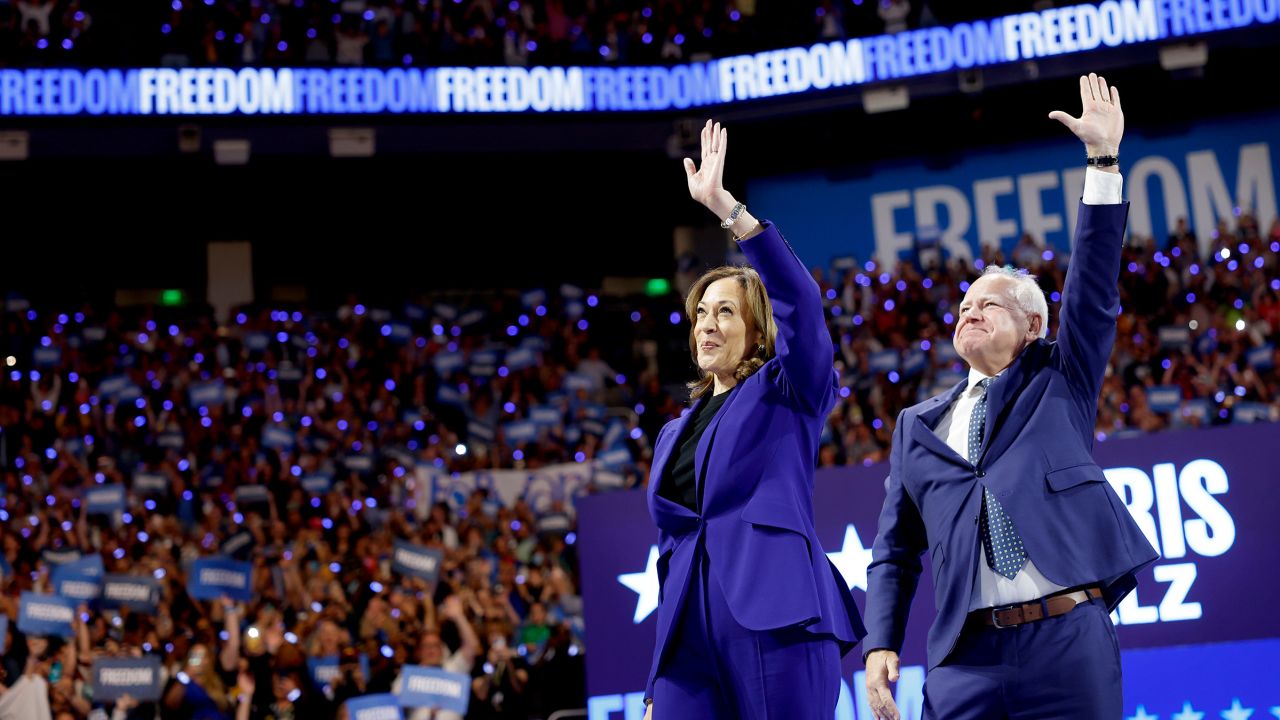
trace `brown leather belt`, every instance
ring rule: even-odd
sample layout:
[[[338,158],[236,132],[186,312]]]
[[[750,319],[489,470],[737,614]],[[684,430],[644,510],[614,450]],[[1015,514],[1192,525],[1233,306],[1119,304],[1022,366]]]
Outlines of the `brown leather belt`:
[[[1101,591],[1097,586],[1086,588],[1082,590],[1066,591],[1031,602],[994,608],[987,608],[971,612],[969,617],[970,621],[1002,629],[1066,614],[1082,603],[1103,598]]]

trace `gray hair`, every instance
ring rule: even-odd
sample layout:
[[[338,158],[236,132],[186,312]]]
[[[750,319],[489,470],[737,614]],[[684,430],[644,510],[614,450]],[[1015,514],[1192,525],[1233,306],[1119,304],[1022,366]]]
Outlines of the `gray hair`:
[[[1044,292],[1037,283],[1036,277],[1024,269],[1005,266],[988,266],[983,273],[983,277],[995,275],[1009,278],[1014,281],[1010,291],[1010,295],[1022,310],[1029,315],[1037,315],[1041,320],[1039,335],[1042,339],[1047,336],[1048,328],[1048,307]]]

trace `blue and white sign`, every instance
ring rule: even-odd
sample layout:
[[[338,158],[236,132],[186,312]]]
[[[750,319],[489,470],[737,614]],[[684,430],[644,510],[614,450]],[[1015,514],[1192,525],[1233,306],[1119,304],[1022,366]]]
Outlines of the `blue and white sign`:
[[[158,582],[152,577],[117,574],[107,574],[102,579],[100,601],[103,608],[127,608],[146,614],[154,614],[157,610],[160,598],[160,588]]]
[[[433,584],[438,580],[443,553],[439,550],[429,548],[401,541],[396,541],[393,548],[392,567],[393,571],[401,574],[419,578]]]
[[[192,407],[211,406],[221,405],[224,401],[226,396],[224,387],[221,381],[210,381],[212,382],[194,383],[189,387],[189,402]]]
[[[133,491],[140,495],[167,495],[169,487],[169,481],[167,477],[159,473],[145,472],[139,472],[134,475],[133,482]]]
[[[291,450],[296,443],[295,434],[287,428],[276,426],[265,426],[262,431],[262,446],[277,450]]]
[[[112,702],[127,694],[136,701],[149,702],[159,700],[164,681],[159,655],[146,655],[140,658],[98,658],[93,661],[92,670],[92,688],[94,701]]]
[[[76,607],[79,601],[52,595],[42,594],[28,591],[21,594],[19,616],[17,625],[19,630],[29,635],[70,637],[74,635],[73,623],[75,618]]]
[[[270,497],[270,493],[267,486],[259,484],[243,485],[236,488],[235,494],[236,502],[242,505],[264,505],[269,503]]]
[[[104,485],[91,485],[85,490],[82,501],[86,512],[90,514],[109,514],[125,510],[125,489],[123,485],[117,484],[106,484]]]
[[[88,603],[98,599],[101,593],[102,585],[102,577],[78,572],[55,572],[51,581],[56,595],[74,601]]]
[[[401,683],[398,695],[402,707],[422,708],[430,708],[455,712],[461,715],[466,715],[471,689],[471,678],[466,674],[450,672],[441,669],[414,665],[405,665],[401,672]]]
[[[312,657],[307,659],[308,670],[316,686],[321,687],[332,684],[335,679],[342,673],[340,656],[336,656]],[[361,653],[358,657],[358,666],[366,680],[370,678],[369,661],[367,654]]]
[[[225,595],[233,599],[246,602],[252,600],[252,567],[250,563],[214,556],[195,559],[191,564],[188,577],[187,590],[193,598],[203,600],[213,600]]]
[[[397,696],[390,694],[377,694],[375,695],[366,695],[348,700],[346,704],[350,720],[403,720],[403,716]]]
[[[302,477],[300,483],[302,488],[312,495],[321,495],[327,493],[330,489],[332,485],[332,476],[325,474],[315,474]]]

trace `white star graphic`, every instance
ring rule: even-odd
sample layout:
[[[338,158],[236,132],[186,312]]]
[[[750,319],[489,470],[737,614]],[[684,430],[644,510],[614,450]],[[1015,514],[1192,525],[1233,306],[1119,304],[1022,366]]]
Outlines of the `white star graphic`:
[[[1204,713],[1194,711],[1189,702],[1184,702],[1182,710],[1178,715],[1171,716],[1171,720],[1202,720]]]
[[[1270,713],[1273,714],[1276,718],[1280,718],[1280,706],[1275,706],[1270,709]]]
[[[868,584],[867,577],[867,568],[872,558],[872,550],[864,547],[853,524],[847,524],[841,550],[827,553],[828,557],[840,572],[851,591],[855,586],[866,592]]]
[[[657,572],[657,563],[659,556],[658,546],[654,545],[650,549],[645,569],[641,572],[620,574],[616,577],[620,583],[637,593],[638,597],[633,622],[640,625],[659,605],[659,584]]]
[[[1144,705],[1138,705],[1135,715],[1131,716],[1126,720],[1158,720],[1158,716],[1148,714]]]
[[[1223,720],[1248,720],[1255,710],[1247,708],[1242,708],[1239,698],[1233,698],[1233,702],[1231,708],[1220,713]]]

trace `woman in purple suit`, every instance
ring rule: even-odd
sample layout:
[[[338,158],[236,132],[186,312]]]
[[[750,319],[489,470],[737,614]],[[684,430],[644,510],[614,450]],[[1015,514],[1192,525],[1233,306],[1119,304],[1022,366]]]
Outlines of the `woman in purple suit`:
[[[865,633],[845,581],[826,557],[813,528],[813,476],[821,429],[835,402],[838,384],[819,288],[776,228],[766,221],[757,221],[722,185],[728,131],[709,121],[701,132],[702,166],[684,160],[691,196],[712,211],[732,233],[752,267],[721,267],[704,274],[693,286],[686,300],[691,350],[701,375],[691,386],[692,408],[665,426],[658,435],[648,491],[649,509],[659,529],[659,578],[661,589],[656,648],[646,689],[647,717],[662,720],[722,718],[774,718],[831,720],[840,689],[840,659]]]

